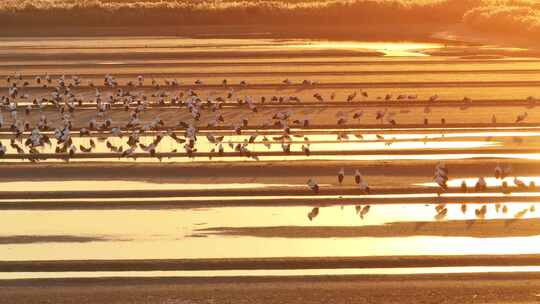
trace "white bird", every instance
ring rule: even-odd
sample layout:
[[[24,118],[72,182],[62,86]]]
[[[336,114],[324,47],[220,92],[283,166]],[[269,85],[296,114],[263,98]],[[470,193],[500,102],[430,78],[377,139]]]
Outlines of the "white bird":
[[[360,188],[363,192],[368,193],[370,192],[370,188],[368,184],[365,180],[362,180],[359,186],[360,186]]]
[[[355,178],[355,182],[356,184],[360,184],[363,178],[359,170],[357,169],[356,168],[354,176]]]
[[[502,178],[501,177],[503,173],[503,170],[499,163],[498,163],[495,168],[494,171],[494,175],[496,179]]]
[[[319,186],[311,177],[307,182],[308,187],[314,192],[317,193],[319,192]]]
[[[513,183],[514,181],[514,184],[519,188],[523,188],[521,189],[527,188],[527,187],[526,183],[516,177],[515,176]]]
[[[482,177],[480,177],[476,183],[475,185],[475,189],[477,192],[480,191],[485,191],[487,188],[487,184],[484,178]]]
[[[344,168],[341,168],[338,173],[338,180],[339,184],[343,184],[342,183],[344,179],[345,172]]]
[[[467,184],[465,180],[463,180],[460,187],[462,192],[467,192]]]
[[[510,166],[504,167],[504,168],[499,164],[497,164],[494,174],[496,179],[505,179],[510,173],[512,171]]]
[[[381,110],[377,111],[376,116],[376,120],[380,120],[381,123],[383,123],[383,120],[388,110],[389,109],[385,109],[384,111]]]

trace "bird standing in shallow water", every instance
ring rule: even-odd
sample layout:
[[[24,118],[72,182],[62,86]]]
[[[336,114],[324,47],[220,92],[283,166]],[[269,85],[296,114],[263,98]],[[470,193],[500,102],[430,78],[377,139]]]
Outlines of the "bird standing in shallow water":
[[[311,177],[307,182],[308,187],[314,192],[317,193],[319,192],[319,186]]]
[[[475,186],[475,190],[476,192],[485,191],[487,190],[487,184],[484,178],[482,177],[480,177],[476,183]]]
[[[338,181],[340,185],[342,184],[344,179],[345,173],[344,168],[341,168],[338,173]]]

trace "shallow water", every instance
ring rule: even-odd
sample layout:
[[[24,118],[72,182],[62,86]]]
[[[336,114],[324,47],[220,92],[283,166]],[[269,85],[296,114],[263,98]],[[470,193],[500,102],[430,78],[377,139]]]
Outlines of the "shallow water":
[[[356,269],[352,268],[336,269],[300,269],[278,270],[241,270],[187,271],[104,271],[88,272],[84,271],[74,272],[0,272],[0,280],[36,279],[61,278],[121,278],[125,277],[134,278],[144,278],[149,277],[158,278],[191,277],[189,278],[204,277],[252,277],[285,276],[289,277],[294,276],[332,276],[355,275],[395,275],[418,274],[439,274],[462,273],[493,273],[540,272],[540,266],[493,266],[487,267],[421,267],[399,268],[370,268]]]
[[[416,149],[456,149],[490,147],[496,147],[502,145],[495,139],[489,142],[478,140],[470,140],[474,135],[470,135],[461,141],[452,138],[458,136],[449,136],[447,141],[444,136],[393,134],[379,139],[373,134],[362,135],[363,139],[346,132],[348,139],[337,140],[337,135],[323,134],[311,134],[305,136],[310,140],[305,140],[303,136],[299,137],[292,136],[288,139],[277,139],[270,135],[266,136],[267,142],[263,141],[263,136],[258,136],[254,142],[247,145],[248,149],[253,152],[271,152],[282,151],[282,143],[291,144],[291,151],[301,151],[301,145],[309,145],[310,151],[355,151],[378,150],[384,149],[389,150]],[[108,142],[116,147],[128,148],[126,135],[122,138],[116,137],[73,137],[73,143],[81,154],[89,154],[80,151],[80,144],[89,149],[91,138],[96,146],[92,152],[105,153],[112,151],[106,146]],[[235,152],[233,145],[248,143],[250,136],[242,135],[230,135],[224,137],[222,145],[225,152]],[[175,149],[179,152],[184,152],[183,145],[165,135],[157,147],[156,152],[168,153]],[[217,145],[210,142],[205,136],[198,136],[196,144],[197,152],[209,152],[213,149],[217,152]],[[57,145],[53,141],[52,145],[37,148],[42,153],[53,153]],[[140,136],[140,144],[150,145],[156,138],[151,136]],[[5,139],[0,141],[8,150],[7,154],[16,154],[15,149],[11,148],[9,140]],[[30,149],[19,144],[27,154]],[[140,147],[134,152],[144,152]],[[178,137],[183,138],[182,133],[178,132]]]
[[[437,194],[314,196],[307,192],[305,196],[175,197],[76,199],[0,199],[0,203],[52,202],[67,205],[66,210],[1,210],[0,215],[0,260],[141,259],[337,256],[495,254],[540,253],[540,232],[524,237],[511,236],[513,225],[491,237],[398,236],[328,237],[324,238],[306,237],[304,233],[292,238],[211,234],[220,227],[316,227],[333,226],[344,228],[423,222],[437,224],[455,221],[509,220],[514,218],[537,219],[540,204],[520,202],[538,197],[539,193],[490,194],[486,193],[444,194],[443,197],[471,200],[466,213],[462,212],[460,204],[448,205],[445,217],[437,216],[434,204],[399,205],[401,199],[438,202]],[[392,94],[418,94],[418,98],[424,100],[437,93],[442,100],[460,100],[466,95],[473,99],[522,100],[539,92],[535,82],[540,74],[540,60],[463,60],[453,57],[426,56],[423,51],[441,48],[440,44],[341,42],[302,40],[241,39],[184,39],[164,37],[154,39],[113,37],[105,39],[64,39],[3,39],[0,64],[2,76],[20,71],[23,75],[65,74],[100,78],[107,73],[118,74],[121,81],[141,73],[171,73],[166,78],[182,72],[182,83],[191,83],[199,76],[209,83],[219,83],[226,73],[237,73],[226,77],[234,84],[246,77],[250,84],[280,84],[285,77],[297,82],[307,78],[331,85],[354,81],[368,87],[371,98]],[[524,137],[524,146],[534,148],[540,134],[535,127],[529,133],[517,128],[498,128],[496,133],[485,129],[448,128],[442,129],[423,128],[414,134],[405,134],[406,130],[397,128],[388,132],[369,130],[350,130],[346,132],[365,132],[364,137],[338,141],[335,133],[343,130],[307,131],[309,141],[294,137],[292,151],[299,151],[303,144],[309,144],[311,151],[331,151],[333,155],[309,156],[261,156],[262,161],[307,160],[420,160],[498,158],[540,159],[540,153],[499,154],[512,137]],[[1,184],[6,189],[15,191],[108,189],[121,190],[152,189],[257,189],[265,187],[307,187],[302,185],[267,184],[158,184],[112,180]],[[348,203],[345,207],[331,206],[320,208],[318,216],[308,219],[313,206],[263,207],[227,207],[188,209],[69,209],[69,202],[158,202],[195,204],[208,200],[259,203],[269,199],[279,202],[286,200],[325,205],[327,201],[341,198]],[[310,272],[215,272],[57,273],[54,277],[99,276],[178,276],[356,274],[455,272],[510,271],[493,267],[480,269],[460,268],[369,270],[314,270]],[[489,204],[483,220],[474,213],[482,205],[474,203],[473,197],[507,199],[507,212],[497,211],[495,204]],[[252,161],[244,157],[202,158],[171,157],[162,162],[215,162]],[[357,201],[365,204],[382,198],[395,200],[395,204],[371,205],[368,213],[359,215],[354,205]],[[303,94],[292,89],[276,92],[276,85],[266,89],[247,90],[240,94]],[[181,151],[183,146],[166,137],[158,148],[158,152]],[[280,141],[276,139],[268,149],[259,139],[249,148],[254,151],[281,151]],[[48,277],[46,273],[0,273],[0,279],[38,277]],[[425,149],[448,150],[448,152],[423,155],[399,155],[400,151],[417,152]],[[320,90],[325,97],[335,88],[340,99],[352,88],[335,86]],[[241,143],[249,137],[226,135],[225,152],[234,151],[226,143]],[[135,160],[110,158],[73,159],[72,161],[130,162]],[[201,135],[197,148],[203,153],[214,147]],[[376,155],[339,155],[339,151],[367,151]],[[108,152],[104,141],[96,141],[96,152]],[[75,138],[75,144],[88,146],[90,138]],[[483,122],[490,121],[491,113],[487,113],[473,119]],[[384,56],[363,57],[366,51],[382,52]],[[511,271],[540,271],[536,268],[512,267]],[[125,139],[111,138],[112,145],[125,145]],[[236,58],[257,53],[261,58]],[[506,111],[507,107],[497,109],[497,118]],[[450,180],[450,186],[459,185],[461,180]],[[489,82],[498,82],[496,89],[488,87]],[[465,224],[450,229],[465,231]],[[486,81],[486,87],[478,87],[477,81]],[[152,139],[145,136],[141,142],[148,144]],[[66,59],[52,62],[54,55]],[[486,153],[469,153],[474,148]],[[155,158],[136,161],[157,162]],[[1,143],[8,145],[6,137],[2,136]],[[193,58],[203,53],[207,58]],[[306,89],[305,97],[314,93]],[[17,162],[22,160],[1,160],[7,162]],[[41,150],[49,153],[52,147]],[[488,184],[497,185],[489,178]],[[471,176],[466,182],[475,182]]]
[[[327,130],[323,132],[311,130],[302,135],[298,131],[284,140],[279,133],[269,132],[257,136],[253,142],[247,145],[248,150],[255,153],[274,152],[283,153],[282,155],[256,155],[262,161],[307,160],[357,160],[432,159],[461,159],[485,157],[498,158],[515,158],[538,159],[538,155],[529,153],[519,154],[510,154],[496,153],[497,149],[511,147],[513,138],[518,137],[523,138],[522,148],[532,148],[537,146],[539,133],[534,131],[529,132],[505,130],[497,131],[452,132],[448,129],[444,134],[427,130],[426,133],[402,133],[396,132],[362,133],[366,130]],[[225,153],[236,152],[235,148],[239,145],[247,143],[253,133],[242,135],[234,135],[224,132],[217,131],[213,132],[202,132],[197,138],[196,147],[198,153],[215,153],[215,157],[197,156],[191,158],[180,156],[164,157],[160,159],[152,158],[139,146],[135,153],[142,153],[138,161],[147,162],[171,162],[216,161],[220,162],[235,161],[254,161],[254,159],[243,156],[231,156],[217,157],[218,145],[209,141],[206,135],[223,136],[222,146]],[[84,155],[84,158],[74,158],[70,161],[112,161],[131,162],[136,160],[132,158],[123,158],[112,156],[91,158],[92,153],[111,153],[107,143],[117,148],[128,149],[127,136],[113,137],[104,134],[88,137],[73,137],[73,142],[77,149],[76,155]],[[183,143],[179,143],[165,135],[156,149],[156,153],[185,152]],[[282,144],[290,144],[291,152],[303,153],[302,146],[309,147],[310,153],[324,152],[328,155],[285,155]],[[57,145],[53,139],[53,144],[38,148],[39,153],[53,153]],[[155,136],[141,135],[140,143],[147,146],[154,141]],[[8,148],[7,154],[17,155],[15,150],[11,147],[8,139],[0,139],[1,143]],[[432,154],[419,153],[415,155],[409,151],[425,149],[440,150]],[[96,144],[91,153],[81,152],[81,145],[89,149],[91,140]],[[491,153],[466,153],[467,149],[485,149]],[[18,162],[27,160],[3,158],[0,162]],[[342,152],[362,152],[357,155],[339,154]],[[30,149],[19,142],[26,154]],[[63,161],[58,159],[45,160],[53,162]],[[183,132],[177,132],[179,137],[183,138]],[[343,138],[339,139],[337,134],[342,134]],[[399,151],[407,152],[400,156]],[[440,153],[444,150],[449,153]],[[373,156],[368,152],[373,151]]]
[[[45,260],[100,259],[222,258],[243,257],[321,256],[423,255],[540,253],[540,235],[524,237],[492,237],[488,238],[420,236],[402,237],[379,237],[375,236],[327,238],[291,238],[206,235],[200,230],[215,227],[265,227],[298,226],[315,227],[330,226],[353,227],[399,222],[436,221],[435,205],[373,205],[362,220],[354,206],[320,208],[318,216],[311,221],[307,217],[313,207],[228,207],[178,210],[85,210],[41,211],[2,211],[0,218],[2,225],[0,260]],[[489,204],[485,219],[511,219],[517,213],[533,205],[540,210],[540,204],[520,203],[507,204],[508,212],[496,211],[495,204]],[[475,219],[474,209],[482,205],[468,203],[468,211],[463,215],[459,204],[445,206],[449,209],[445,220],[460,220]],[[51,242],[48,238],[60,235],[67,235],[92,238],[88,241],[75,241]],[[33,243],[17,243],[16,236],[32,236]],[[526,212],[522,218],[538,218],[537,210]]]
[[[528,198],[540,196],[540,192],[526,192],[498,193],[444,193],[440,194],[432,193],[383,194],[343,195],[266,195],[256,196],[252,195],[238,196],[188,196],[146,197],[131,197],[127,194],[125,197],[105,198],[4,198],[0,198],[0,203],[49,202],[86,202],[90,201],[97,202],[186,202],[197,202],[220,201],[218,202],[233,201],[239,202],[246,201],[252,201],[252,202],[273,200],[278,201],[310,200],[314,202],[318,201],[322,204],[329,200],[342,200],[345,202],[348,200],[402,199],[428,199],[449,198],[506,198],[510,197],[517,198]],[[303,184],[303,187],[307,190],[307,186]],[[324,183],[320,186],[326,186]]]
[[[298,50],[339,50],[366,51],[376,51],[392,57],[406,57],[429,56],[422,53],[422,50],[442,48],[442,44],[432,43],[390,42],[374,42],[340,41],[340,42],[320,40],[294,39],[226,39],[200,38],[196,39],[172,37],[133,37],[129,38],[112,37],[104,39],[82,38],[75,39],[53,38],[36,38],[31,40],[2,38],[3,45],[2,52],[27,52],[33,50],[38,50],[48,52],[66,52],[76,49],[86,52],[104,52],[128,48],[132,51],[137,50],[165,52],[170,51],[210,51],[214,52],[251,50],[252,51],[266,51],[291,49]]]
[[[532,182],[536,184],[540,183],[540,177],[536,176],[517,176],[511,175],[511,177],[507,177],[503,179],[498,179],[494,177],[484,177],[485,182],[488,187],[501,187],[503,182],[507,182],[508,186],[512,187],[516,186],[514,177],[528,185]],[[463,181],[465,182],[468,188],[474,188],[475,185],[479,178],[477,177],[464,177],[466,178],[453,179],[449,179],[447,183],[448,187],[460,187]],[[436,183],[431,182],[427,183],[415,184],[421,186],[439,187]]]
[[[9,191],[22,192],[45,191],[51,192],[64,191],[85,191],[97,189],[101,191],[107,191],[112,190],[119,191],[142,190],[212,190],[235,189],[289,188],[298,187],[305,188],[304,184],[299,185],[285,184],[242,183],[215,183],[209,184],[187,183],[169,183],[149,182],[122,180],[68,180],[64,181],[35,181],[13,182],[0,182],[1,189],[9,189]]]
[[[415,155],[407,154],[401,155],[397,154],[389,155],[330,155],[292,156],[288,155],[278,156],[258,156],[259,160],[243,157],[230,157],[210,158],[201,156],[192,158],[180,157],[168,157],[160,159],[154,158],[118,158],[114,157],[92,158],[72,158],[68,162],[118,162],[159,163],[180,163],[231,162],[284,161],[333,160],[341,161],[345,160],[356,161],[374,161],[385,160],[389,161],[396,160],[453,160],[476,159],[515,159],[536,160],[540,160],[540,154],[530,153],[516,153],[512,154],[490,153],[480,153],[476,154],[462,153],[453,153],[451,154],[431,154]],[[1,159],[0,163],[12,163],[29,162],[26,159]],[[41,163],[64,163],[67,161],[60,159],[49,159],[45,160],[40,160]]]

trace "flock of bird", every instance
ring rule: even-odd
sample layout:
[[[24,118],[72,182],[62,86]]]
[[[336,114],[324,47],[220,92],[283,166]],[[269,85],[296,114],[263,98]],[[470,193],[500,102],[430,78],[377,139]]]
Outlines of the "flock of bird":
[[[354,172],[354,181],[355,183],[363,193],[368,194],[369,194],[371,190],[366,180],[357,168]],[[320,188],[318,184],[314,179],[315,178],[312,178],[308,179],[307,184],[310,190],[311,190],[315,193],[319,193],[320,189]],[[338,178],[338,182],[341,186],[343,184],[345,176],[345,169],[341,168],[338,173],[337,178]]]
[[[229,124],[238,136],[251,125],[246,115],[235,122],[226,121],[221,110],[228,102],[247,107],[253,113],[259,112],[259,105],[268,102],[302,102],[298,96],[283,96],[261,97],[257,103],[251,96],[238,97],[233,87],[225,78],[221,84],[227,92],[225,97],[202,99],[194,88],[189,88],[173,96],[165,88],[177,88],[183,85],[176,79],[159,82],[152,78],[150,87],[155,90],[148,95],[131,91],[146,86],[145,77],[141,75],[121,85],[112,75],[104,75],[102,86],[97,86],[91,81],[86,82],[87,87],[95,88],[94,99],[85,100],[76,94],[76,89],[84,84],[79,76],[67,77],[63,75],[54,80],[51,75],[37,76],[31,82],[19,74],[5,77],[8,84],[8,94],[0,97],[1,108],[9,113],[12,122],[9,126],[12,136],[8,145],[20,155],[30,154],[29,159],[35,161],[41,159],[39,148],[52,144],[51,138],[57,141],[54,153],[64,155],[67,160],[79,152],[92,153],[97,145],[91,135],[99,133],[113,137],[126,138],[125,143],[115,144],[109,140],[105,141],[107,149],[121,157],[133,157],[138,150],[160,158],[157,148],[164,137],[168,136],[181,146],[170,151],[175,153],[182,149],[189,157],[197,151],[198,123],[206,109],[213,118],[206,123],[208,128]],[[270,139],[255,133],[241,143],[226,142],[225,137],[207,133],[206,138],[213,146],[209,153],[222,156],[227,147],[249,158],[258,159],[257,155],[248,148],[260,136],[264,145],[268,147],[275,141],[281,142],[281,148],[284,153],[291,153],[291,136],[291,127],[310,127],[310,118],[294,118],[290,111],[279,111],[265,124],[282,128],[283,134]],[[171,105],[185,108],[190,115],[189,121],[180,121],[174,126],[167,126],[159,116],[146,121],[140,116],[154,105]],[[435,166],[434,180],[440,188],[439,194],[448,190],[448,170],[443,162]],[[78,126],[78,131],[74,131],[76,123],[75,116],[79,108],[88,108],[88,104],[95,108],[95,115],[84,125]],[[506,179],[510,173],[510,168],[497,165],[494,172],[495,179],[502,179],[501,191],[508,194],[511,190]],[[357,122],[365,116],[363,110],[351,113],[338,112],[336,126],[345,126],[351,118]],[[375,121],[397,125],[396,113],[387,109],[376,111]],[[488,187],[484,177],[479,177],[472,190],[464,180],[460,187],[461,192],[486,191]],[[353,174],[354,182],[363,193],[369,194],[372,190],[359,170],[355,169]],[[47,106],[51,106],[61,115],[62,126],[52,126],[44,111]],[[33,97],[23,91],[33,86],[51,89],[50,97]],[[396,96],[386,94],[375,99],[388,101],[417,100],[417,94],[403,94]],[[127,122],[122,124],[115,123],[109,115],[116,107],[128,112]],[[361,89],[360,94],[353,92],[346,97],[346,102],[353,102],[359,98],[369,99],[369,93]],[[445,204],[438,204],[435,219],[442,219],[449,213]],[[334,101],[337,95],[332,92],[328,98],[317,92],[312,97],[319,102]],[[527,184],[515,177],[513,182],[517,188],[536,188],[534,182]],[[313,177],[306,182],[309,189],[315,193],[319,193],[320,187]],[[370,206],[356,206],[356,213],[363,219],[370,210]],[[310,153],[309,137],[301,135],[305,141],[300,148],[308,157]],[[80,137],[89,137],[87,144],[74,144],[73,136],[77,132]],[[338,184],[343,184],[346,174],[344,167],[337,172]],[[315,88],[319,82],[305,79],[299,85]],[[484,206],[474,211],[478,218],[484,218],[488,208]],[[39,120],[33,124],[27,118],[35,110],[39,111]],[[309,212],[308,217],[310,221],[319,216],[319,206]],[[516,115],[515,123],[524,122],[528,117],[528,112]],[[0,157],[8,153],[8,147],[0,142]],[[152,142],[144,144],[141,137],[152,133]],[[465,96],[461,109],[467,108],[473,101]],[[496,204],[496,212],[507,213],[507,207]],[[285,78],[280,85],[289,86],[294,85],[293,81]],[[342,131],[338,136],[338,140],[348,139],[348,134]],[[531,107],[536,104],[536,98],[528,97],[527,101]],[[192,85],[196,88],[205,84],[202,80],[196,80]],[[0,128],[4,126],[4,116],[0,110]],[[434,94],[428,100],[435,103],[440,97]],[[247,81],[242,81],[237,84],[243,88],[249,85]],[[497,124],[497,117],[493,115],[490,123]],[[467,204],[460,206],[463,213],[467,212]],[[424,113],[429,114],[432,108],[425,106]],[[424,118],[423,124],[429,124],[428,118]],[[104,90],[115,92],[106,95]],[[21,104],[23,108],[24,115],[20,114]],[[534,206],[525,211],[533,212]],[[443,117],[441,123],[447,123]],[[181,128],[181,133],[174,131]]]
[[[439,195],[448,190],[449,171],[444,162],[439,162],[435,167],[433,180],[439,187]],[[499,162],[494,169],[494,178],[501,181],[500,189],[502,193],[508,194],[511,193],[512,189],[509,185],[507,180],[512,170],[510,166],[502,166]],[[472,189],[467,184],[465,180],[461,181],[460,189],[463,194],[471,191],[480,192],[488,190],[488,186],[484,176],[480,176]],[[357,168],[354,172],[354,181],[356,185],[358,185],[362,193],[369,194],[371,190],[366,180]],[[516,176],[513,179],[514,187],[521,190],[533,190],[537,188],[534,180],[532,180],[527,184]],[[314,178],[309,178],[307,182],[308,188],[315,193],[319,193],[320,187]],[[345,177],[345,169],[341,168],[337,174],[337,180],[340,186],[343,184]]]
[[[511,166],[502,166],[499,162],[494,169],[494,178],[501,181],[500,189],[502,193],[508,194],[512,191],[506,179],[512,171]],[[435,168],[435,174],[433,180],[435,181],[442,191],[448,190],[447,180],[448,182],[448,170],[444,163],[438,163]],[[464,179],[461,183],[460,188],[461,192],[465,193],[471,191],[480,192],[485,191],[489,188],[484,176],[480,176],[471,190]],[[512,181],[517,189],[529,189],[533,190],[537,188],[534,180],[531,180],[528,185],[516,176]]]
[[[501,164],[497,164],[494,170],[494,178],[501,181],[500,191],[504,194],[510,194],[512,190],[508,183],[505,179],[509,176],[512,171],[511,166],[502,166]],[[448,171],[444,163],[438,163],[435,169],[435,176],[433,178],[442,191],[448,190]],[[473,189],[470,190],[465,180],[462,181],[460,185],[460,190],[462,193],[466,193],[472,190],[476,192],[482,192],[488,190],[488,186],[485,178],[481,176],[476,182]],[[516,176],[513,179],[514,187],[521,190],[536,190],[536,185],[533,179],[527,184]],[[435,219],[440,220],[446,217],[448,210],[445,204],[440,204],[435,207],[436,213]],[[487,206],[483,205],[481,208],[475,209],[475,213],[476,217],[481,219],[485,218],[487,211]],[[520,218],[528,212],[535,212],[535,208],[533,204],[531,207],[523,210],[514,215],[515,218]],[[504,215],[508,210],[506,205],[502,205],[498,203],[494,205],[497,215],[501,210]],[[464,215],[467,211],[467,204],[461,204],[461,210]]]
[[[227,123],[220,110],[226,102],[226,98],[218,97],[214,99],[208,98],[205,103],[192,88],[171,97],[166,91],[161,91],[162,85],[152,78],[152,87],[156,90],[149,96],[141,93],[135,94],[130,91],[130,87],[141,87],[145,85],[145,78],[141,75],[134,81],[128,81],[123,88],[113,76],[107,74],[103,79],[103,86],[110,89],[116,88],[116,94],[105,95],[96,87],[95,99],[90,103],[95,105],[95,116],[91,118],[85,126],[79,126],[78,135],[83,137],[98,133],[120,138],[127,137],[126,142],[119,145],[107,140],[105,145],[110,152],[122,157],[133,157],[138,150],[160,158],[157,147],[166,135],[183,147],[171,149],[171,154],[182,150],[190,157],[197,151],[197,140],[199,133],[197,122],[201,117],[203,110],[208,109],[214,119],[208,122],[208,128]],[[23,100],[29,100],[31,96],[20,92],[32,84],[20,75],[6,77],[9,84],[8,96],[0,97],[1,105],[10,113],[13,123],[8,127],[12,133],[9,146],[19,154],[25,154],[25,146],[30,154],[29,160],[40,160],[39,148],[51,144],[51,139],[56,140],[55,153],[63,155],[67,160],[78,152],[91,153],[96,147],[96,142],[91,138],[84,144],[75,145],[73,139],[75,122],[73,118],[78,107],[83,106],[83,100],[77,97],[74,90],[82,84],[81,78],[76,76],[69,78],[63,75],[54,80],[50,75],[35,77],[33,84],[52,89],[50,97],[34,98],[24,109],[25,117],[36,109],[42,114],[34,125],[19,114],[19,103]],[[283,134],[270,139],[266,136],[262,136],[262,143],[269,148],[274,141],[281,142],[281,150],[285,153],[290,153],[292,136],[299,136],[305,138],[300,150],[309,156],[310,152],[310,142],[307,136],[291,134],[291,126],[309,126],[309,119],[293,119],[291,112],[279,111],[271,117],[270,124],[282,128]],[[186,108],[191,115],[192,121],[179,121],[175,127],[183,130],[183,134],[168,128],[159,116],[143,123],[141,116],[151,105],[149,101],[153,98],[157,98],[157,104],[163,104],[168,97],[171,104],[177,104]],[[250,158],[258,159],[257,153],[251,151],[249,147],[260,136],[256,133],[240,143],[225,142],[225,137],[207,133],[206,138],[213,147],[210,151],[210,155],[223,155],[227,146],[232,150]],[[62,126],[54,128],[48,124],[50,120],[42,111],[47,104],[52,105],[62,116]],[[127,124],[115,124],[109,113],[118,104],[123,105],[124,110],[128,112]],[[446,183],[448,179],[446,167],[441,163],[436,166],[434,179],[443,191],[447,189]],[[395,112],[389,112],[387,108],[376,112],[376,120],[396,125]],[[357,169],[354,173],[355,182],[363,192],[370,193],[370,186]],[[232,123],[235,135],[242,134],[242,130],[249,127],[248,117],[242,117],[239,122]],[[253,112],[259,112],[253,97],[247,96],[243,98],[237,98],[238,103],[244,104]],[[484,190],[487,186],[484,178],[480,177],[474,187],[476,191]],[[343,125],[347,123],[347,114],[339,111],[336,125]],[[313,178],[306,183],[313,192],[319,192],[319,186]],[[182,84],[176,80],[165,80],[165,86],[177,87]],[[151,143],[141,143],[141,137],[152,133]],[[528,116],[527,111],[517,116],[516,122],[523,122]],[[396,100],[409,99],[416,99],[417,95],[399,95]],[[338,183],[342,183],[346,173],[343,168],[338,173]],[[0,157],[7,153],[8,147],[0,142]],[[352,113],[352,119],[359,119],[365,114],[361,111]],[[515,177],[514,182],[517,187],[528,187],[520,180]],[[316,86],[316,81],[304,80],[301,85]],[[227,93],[227,100],[231,100],[235,94],[232,87]],[[347,97],[348,102],[354,101],[358,94],[354,92]],[[496,175],[502,176],[508,173],[497,166]],[[315,92],[314,97],[320,101],[324,101],[323,95]],[[347,133],[338,133],[338,139],[348,139]],[[469,189],[465,182],[460,187],[465,192]],[[4,123],[4,118],[0,111],[0,128]],[[292,85],[292,81],[286,79],[281,84]],[[300,101],[296,96],[289,96],[288,100]],[[428,99],[435,102],[439,96],[433,95]],[[361,91],[360,95],[365,98],[369,96],[367,92]],[[383,98],[390,101],[393,97],[390,93]],[[222,86],[227,87],[230,83],[223,79]],[[202,80],[197,80],[193,85],[203,85]],[[87,86],[95,87],[94,82],[88,81]],[[508,188],[507,182],[503,181],[503,190]],[[242,81],[239,85],[248,86],[247,81]],[[330,99],[334,99],[336,94],[331,94]],[[529,101],[534,102],[535,98],[529,97]],[[281,99],[273,96],[272,101]],[[491,122],[497,122],[494,115]],[[470,98],[465,98],[466,102],[471,102]],[[262,96],[261,103],[266,100]],[[381,135],[378,139],[385,140]],[[429,112],[429,106],[424,111]]]
[[[446,166],[443,162],[439,162],[435,167],[435,171],[433,179],[439,187],[439,196],[443,192],[448,190],[448,170]],[[500,191],[505,194],[510,194],[512,190],[506,180],[509,176],[512,170],[510,166],[503,166],[498,163],[494,170],[494,178],[501,181]],[[488,186],[485,178],[481,176],[475,183],[474,188],[470,189],[464,179],[460,186],[460,192],[466,193],[472,190],[476,192],[488,191]],[[359,187],[362,193],[369,194],[370,190],[367,182],[358,169],[354,170],[354,181]],[[532,180],[527,184],[516,176],[512,179],[516,188],[522,190],[536,190],[536,183]],[[437,204],[435,208],[436,213],[435,220],[442,220],[446,218],[448,211],[446,204]],[[356,212],[362,220],[370,209],[370,205],[364,206],[355,206]],[[310,190],[317,194],[320,190],[318,183],[312,178],[307,180],[307,185]],[[484,205],[479,208],[475,209],[475,216],[479,219],[484,219],[487,212],[487,205]],[[520,211],[515,214],[513,218],[521,218],[528,212],[535,213],[535,205],[531,206]],[[508,210],[507,206],[496,202],[495,207],[496,213],[508,214]],[[308,214],[308,218],[311,222],[318,216],[320,207],[314,207]],[[341,168],[337,174],[337,180],[340,186],[343,184],[345,177],[345,169]],[[461,204],[461,212],[465,215],[467,211],[467,204]]]
[[[239,97],[226,79],[222,83],[223,87],[228,89],[226,97],[207,98],[205,102],[194,89],[190,88],[174,96],[162,87],[178,87],[182,84],[177,80],[165,80],[163,85],[154,79],[150,80],[154,91],[148,95],[141,92],[134,93],[131,89],[145,86],[145,79],[142,75],[122,86],[112,75],[104,75],[103,86],[106,90],[116,89],[116,93],[106,93],[91,81],[86,82],[88,87],[95,87],[95,98],[85,101],[76,94],[76,89],[82,86],[83,80],[77,76],[67,77],[63,75],[55,79],[49,75],[35,77],[32,83],[19,74],[5,78],[9,88],[7,96],[0,96],[0,103],[3,109],[9,113],[12,122],[9,126],[12,136],[9,147],[0,143],[0,156],[6,155],[11,147],[19,155],[30,154],[27,158],[33,161],[43,159],[38,148],[51,144],[51,136],[55,139],[57,144],[54,153],[61,155],[63,159],[73,158],[77,152],[92,153],[96,147],[95,141],[90,140],[85,144],[75,145],[72,138],[76,128],[81,137],[99,134],[114,137],[127,136],[127,146],[114,144],[108,141],[106,146],[110,153],[114,153],[121,157],[133,157],[136,152],[147,153],[161,159],[157,147],[163,137],[168,136],[182,146],[170,150],[171,153],[185,152],[190,157],[197,151],[196,143],[203,112],[211,117],[206,127],[231,126],[235,134],[242,134],[243,130],[252,126],[247,115],[236,121],[226,121],[222,109],[224,105],[233,101],[248,108],[253,113],[258,112],[259,104],[250,96]],[[295,118],[290,111],[277,111],[262,126],[274,126],[282,130],[283,135],[274,137],[274,141],[280,141],[283,153],[291,153],[291,127],[306,127],[310,125],[309,117]],[[189,112],[190,119],[167,126],[159,116],[144,120],[141,116],[154,105],[166,103],[184,108]],[[242,143],[228,145],[233,151],[249,158],[258,159],[257,154],[249,149],[249,145],[255,142],[258,136],[257,132]],[[206,135],[210,143],[214,145],[210,150],[210,155],[222,156],[227,146],[223,136],[216,136],[211,133]],[[337,112],[336,126],[342,126],[347,124],[351,116],[354,121],[359,121],[364,115],[363,110],[352,113]],[[375,112],[375,119],[382,123],[397,124],[396,113],[386,109]],[[50,89],[50,96],[33,98],[23,90],[33,85]],[[78,108],[88,109],[88,105],[95,109],[95,114],[85,123],[76,118]],[[127,120],[116,124],[111,117],[111,113],[118,106],[128,113]],[[51,125],[50,121],[55,118],[46,116],[44,108],[51,105],[61,117],[60,125]],[[347,96],[347,102],[355,101],[358,95],[366,99],[370,95],[362,90],[359,95],[355,91]],[[297,96],[280,97],[274,96],[267,101],[301,101]],[[310,156],[310,145],[308,136],[303,136],[305,141],[300,148],[305,155]],[[152,133],[154,137],[150,144],[140,143],[140,137]],[[401,94],[394,99],[399,100],[417,99],[416,95]],[[33,123],[29,118],[30,114],[35,110],[39,111],[39,120]],[[305,79],[300,85],[315,87],[319,82]],[[528,112],[517,115],[516,122],[524,122],[528,116]],[[348,134],[341,131],[338,135],[338,140],[348,139]],[[322,102],[326,99],[319,93],[314,93],[314,98]],[[262,143],[269,147],[271,140],[263,136]],[[4,126],[4,116],[0,110],[0,128]],[[281,85],[293,85],[292,81],[286,78]],[[380,99],[390,100],[394,98],[390,93]],[[205,83],[198,79],[193,85],[200,86]],[[428,99],[435,102],[440,97],[433,95]],[[430,113],[430,106],[425,106],[424,113]],[[248,86],[247,81],[241,81],[239,85]],[[332,93],[329,98],[334,101],[336,94]],[[263,95],[259,103],[263,103],[267,100]],[[377,137],[391,145],[392,141]],[[527,99],[535,103],[533,96]],[[471,103],[470,97],[463,100]],[[23,107],[24,115],[19,114]],[[492,121],[497,122],[494,115]]]

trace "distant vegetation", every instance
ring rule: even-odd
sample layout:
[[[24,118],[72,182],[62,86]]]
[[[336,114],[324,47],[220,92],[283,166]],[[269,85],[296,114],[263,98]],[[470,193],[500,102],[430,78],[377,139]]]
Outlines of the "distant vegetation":
[[[536,1],[505,1],[507,5],[499,5],[495,2],[490,5],[479,6],[467,11],[464,15],[463,22],[470,27],[476,30],[510,34],[511,35],[526,35],[537,40],[540,36],[540,2]]]
[[[30,26],[124,26],[165,25],[169,26],[186,25],[250,25],[254,24],[277,25],[319,25],[336,26],[340,25],[413,24],[430,24],[439,25],[459,23],[463,22],[471,28],[484,31],[528,33],[533,37],[540,37],[540,2],[532,0],[341,0],[318,1],[314,0],[255,0],[251,1],[217,0],[2,0],[0,4],[0,25],[17,27]]]

